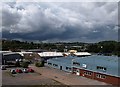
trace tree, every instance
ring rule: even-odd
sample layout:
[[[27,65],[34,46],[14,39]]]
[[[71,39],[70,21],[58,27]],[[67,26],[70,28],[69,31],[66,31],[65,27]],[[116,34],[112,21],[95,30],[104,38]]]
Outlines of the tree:
[[[16,61],[15,65],[16,67],[20,67],[20,62],[18,61]]]
[[[22,62],[21,66],[24,68],[28,68],[28,65],[30,65],[26,62]]]
[[[43,67],[44,66],[44,62],[42,61],[40,62],[36,62],[35,65],[37,67]]]

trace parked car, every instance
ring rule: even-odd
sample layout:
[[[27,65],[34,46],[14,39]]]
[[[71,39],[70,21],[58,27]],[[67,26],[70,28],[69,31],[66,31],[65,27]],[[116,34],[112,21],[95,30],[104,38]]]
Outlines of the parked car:
[[[16,73],[15,69],[11,69],[10,71],[12,74],[16,74]]]
[[[18,73],[22,73],[22,70],[20,69],[16,69],[17,74]]]
[[[28,68],[28,72],[34,72],[34,70],[30,68]]]
[[[23,69],[24,74],[25,73],[28,73],[28,69],[24,68],[26,69]]]
[[[6,67],[5,66],[1,66],[1,70],[6,70]]]

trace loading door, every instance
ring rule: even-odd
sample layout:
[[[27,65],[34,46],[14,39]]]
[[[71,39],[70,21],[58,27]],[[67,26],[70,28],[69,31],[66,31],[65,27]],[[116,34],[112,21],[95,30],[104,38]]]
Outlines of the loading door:
[[[60,70],[62,70],[62,66],[60,66]]]
[[[76,71],[76,75],[80,75],[80,70],[78,68]]]

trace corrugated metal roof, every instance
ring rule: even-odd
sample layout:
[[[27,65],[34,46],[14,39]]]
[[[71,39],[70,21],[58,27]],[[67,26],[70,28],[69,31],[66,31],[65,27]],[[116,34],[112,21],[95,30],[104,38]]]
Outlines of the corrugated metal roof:
[[[57,58],[49,59],[50,61],[59,62],[67,64],[71,64],[71,62],[72,58],[71,58],[59,57],[61,58]]]
[[[63,54],[67,55],[67,56],[71,54],[68,52],[64,52]]]
[[[32,54],[34,52],[15,52],[18,53],[22,56],[24,56],[24,54]]]
[[[3,55],[9,55],[16,54],[20,54],[16,52],[10,52],[8,53],[3,53]]]
[[[78,52],[74,53],[76,56],[80,56],[87,55],[92,55],[90,53],[86,52]]]
[[[13,51],[11,51],[0,51],[0,53],[9,53]]]
[[[91,71],[105,74],[113,76],[117,76],[117,77],[119,76],[120,77],[118,69],[119,71],[120,67],[118,67],[118,63],[119,59],[118,61],[119,58],[115,56],[105,56],[95,55],[91,55],[93,56],[82,57],[78,57],[74,56],[76,57],[69,56],[65,57],[55,58],[47,60],[48,62],[50,61],[55,63],[61,65],[69,66],[83,69]],[[98,71],[97,66],[105,67],[108,69],[105,71],[99,70]],[[75,62],[80,63],[80,66],[72,65],[72,62]],[[86,68],[83,67],[83,65],[86,65]]]
[[[47,62],[51,61],[57,64],[62,64],[63,65],[64,64],[70,66],[72,66],[72,60],[74,60],[76,58],[81,58],[83,57],[78,57],[74,56],[76,57],[70,56],[68,56],[66,57],[54,58],[46,60],[49,61]]]
[[[118,66],[118,57],[114,56],[104,56],[92,55],[94,56],[90,56],[79,59],[74,59],[74,62],[76,62],[80,63],[80,66],[73,66],[75,67],[82,68],[82,64],[86,64],[87,68],[85,69],[97,72],[99,72],[112,75],[115,76],[120,76],[118,72],[118,71],[120,68]],[[98,66],[105,67],[108,69],[105,71],[101,71],[96,68]]]
[[[41,52],[43,53],[38,53],[38,55],[40,55],[42,57],[52,57],[50,56],[54,57],[59,56],[63,56],[62,52]]]

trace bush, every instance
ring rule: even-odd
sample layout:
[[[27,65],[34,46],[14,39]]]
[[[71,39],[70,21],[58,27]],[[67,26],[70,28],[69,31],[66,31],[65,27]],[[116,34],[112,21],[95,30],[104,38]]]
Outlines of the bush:
[[[24,68],[28,68],[28,65],[30,65],[26,62],[22,62],[21,66]]]
[[[36,62],[35,65],[37,67],[43,67],[44,66],[44,62]]]
[[[16,67],[20,67],[20,62],[18,61],[16,61],[15,65]]]

